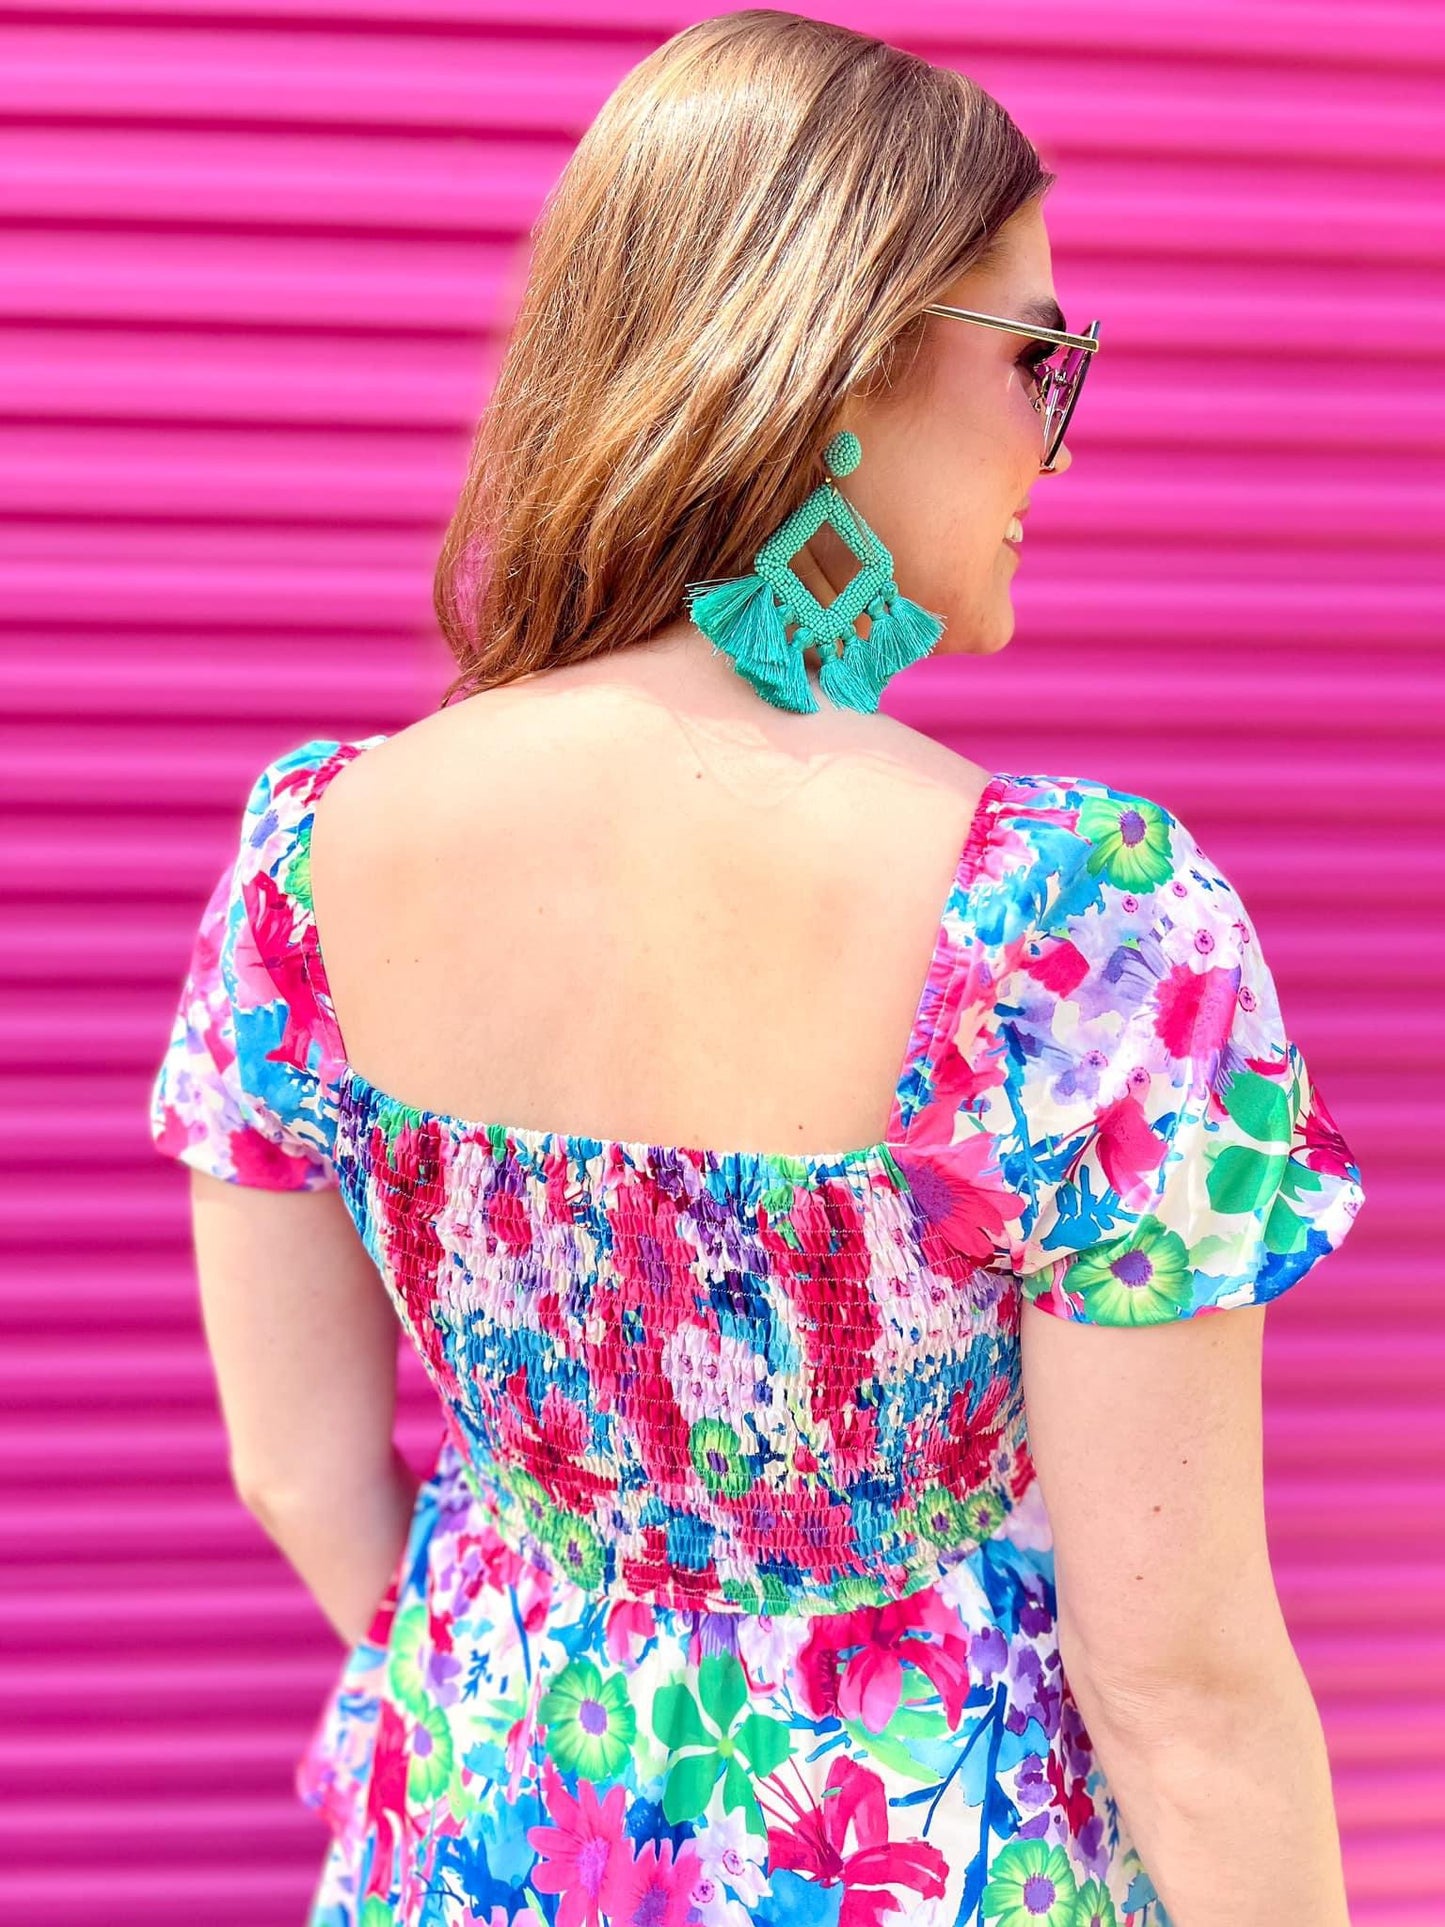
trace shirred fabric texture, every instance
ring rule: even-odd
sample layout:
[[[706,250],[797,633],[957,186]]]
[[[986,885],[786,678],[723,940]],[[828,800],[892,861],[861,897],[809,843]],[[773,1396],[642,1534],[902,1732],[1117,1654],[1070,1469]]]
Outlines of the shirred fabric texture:
[[[379,1091],[344,1060],[312,914],[308,837],[317,796],[370,739],[305,743],[265,767],[246,800],[239,849],[206,905],[150,1108],[156,1148],[228,1182],[289,1190],[336,1185],[437,1391],[445,1435],[398,1570],[367,1636],[348,1654],[299,1769],[299,1788],[332,1829],[310,1927],[508,1927],[524,1914],[563,1927],[621,1920],[679,1927],[869,1927],[869,1923],[1169,1927],[1074,1704],[1058,1653],[1052,1541],[1029,1451],[1018,1360],[1022,1306],[1094,1324],[1145,1325],[1268,1301],[1296,1283],[1346,1235],[1364,1198],[1359,1171],[1286,1029],[1257,935],[1236,892],[1169,810],[1086,777],[996,775],[981,796],[941,918],[884,1139],[852,1151],[796,1157],[617,1141],[445,1116]]]

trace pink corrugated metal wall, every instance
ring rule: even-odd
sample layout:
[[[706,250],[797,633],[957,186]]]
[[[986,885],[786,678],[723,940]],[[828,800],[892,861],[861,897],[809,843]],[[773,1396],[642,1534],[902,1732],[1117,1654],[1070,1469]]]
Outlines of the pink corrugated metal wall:
[[[626,68],[699,10],[642,0],[139,0],[6,9],[0,25],[0,409],[8,420],[3,496],[4,1110],[3,1585],[0,1601],[0,1893],[9,1922],[279,1926],[300,1919],[323,1842],[290,1797],[289,1770],[339,1655],[314,1609],[231,1497],[194,1301],[183,1173],[150,1152],[143,1110],[194,927],[260,762],[305,736],[393,729],[435,704],[447,666],[429,627],[429,569],[489,377],[521,238],[577,135]],[[1079,769],[1152,794],[1182,813],[1252,903],[1298,1038],[1363,1166],[1371,1201],[1355,1239],[1269,1318],[1267,1445],[1272,1538],[1286,1611],[1327,1722],[1357,1927],[1441,1927],[1445,1908],[1445,1282],[1438,1252],[1442,970],[1442,624],[1445,22],[1438,5],[1038,4],[1019,9],[876,0],[810,9],[968,69],[1006,100],[1063,176],[1050,204],[1058,283],[1070,315],[1105,327],[1066,482],[1040,489],[1018,592],[1020,634],[1000,659],[924,663],[889,706],[995,767]],[[405,1423],[419,1443],[434,1427],[415,1395]]]

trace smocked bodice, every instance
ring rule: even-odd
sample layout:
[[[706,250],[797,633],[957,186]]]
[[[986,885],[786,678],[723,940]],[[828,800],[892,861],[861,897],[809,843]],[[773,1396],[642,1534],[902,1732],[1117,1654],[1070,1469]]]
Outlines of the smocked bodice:
[[[798,1158],[682,1149],[476,1124],[407,1106],[377,1089],[346,1059],[310,898],[310,830],[316,802],[334,773],[367,745],[316,743],[268,767],[251,792],[239,854],[209,904],[152,1109],[158,1143],[225,1175],[287,1189],[337,1185],[434,1381],[477,1503],[510,1537],[587,1588],[720,1610],[891,1600],[913,1591],[991,1536],[1030,1483],[1017,1357],[1021,1303],[1096,1324],[1145,1325],[1272,1299],[1341,1239],[1360,1204],[1359,1174],[1282,1022],[1276,991],[1241,899],[1178,820],[1153,802],[1086,779],[994,775],[979,797],[944,906],[882,1142],[847,1154]]]
[[[342,1095],[336,1150],[349,1209],[370,1229],[370,1249],[443,1399],[472,1484],[511,1540],[559,1563],[580,1585],[661,1603],[741,1610],[840,1609],[911,1593],[995,1530],[1029,1480],[1015,1339],[1019,1303],[1005,1269],[986,1269],[946,1243],[917,1201],[900,1157],[884,1143],[830,1160],[684,1150],[468,1125],[399,1104],[352,1074]]]

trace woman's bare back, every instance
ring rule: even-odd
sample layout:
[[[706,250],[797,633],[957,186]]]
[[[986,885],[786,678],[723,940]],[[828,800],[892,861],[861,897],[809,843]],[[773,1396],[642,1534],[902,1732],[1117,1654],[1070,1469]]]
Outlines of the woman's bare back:
[[[769,709],[694,642],[647,646],[473,696],[391,736],[338,773],[317,810],[312,845],[317,926],[348,1059],[370,1082],[415,1105],[454,1116],[627,1140],[799,1153],[862,1146],[882,1138],[946,898],[989,772],[890,718],[835,711],[797,718]]]

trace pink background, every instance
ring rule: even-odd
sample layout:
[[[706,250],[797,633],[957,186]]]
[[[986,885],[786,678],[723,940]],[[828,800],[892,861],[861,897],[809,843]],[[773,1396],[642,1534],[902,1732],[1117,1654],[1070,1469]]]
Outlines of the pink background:
[[[3,1046],[5,1146],[0,1562],[0,1894],[11,1922],[285,1924],[301,1919],[324,1839],[290,1794],[290,1769],[340,1657],[316,1610],[232,1497],[196,1309],[183,1171],[150,1151],[143,1109],[203,900],[234,845],[245,788],[264,760],[307,737],[396,729],[435,705],[449,668],[429,618],[430,569],[494,364],[522,237],[579,133],[626,69],[702,9],[638,0],[161,0],[13,9],[0,31],[1,409],[10,419],[3,505]],[[1066,483],[1039,487],[1018,589],[1019,636],[997,660],[925,662],[890,693],[889,707],[997,769],[1088,773],[1153,796],[1181,814],[1251,904],[1297,1038],[1362,1165],[1370,1199],[1350,1244],[1270,1314],[1266,1370],[1270,1529],[1284,1606],[1328,1728],[1356,1927],[1425,1927],[1445,1919],[1445,1303],[1439,1254],[1442,989],[1442,623],[1445,19],[1437,5],[1044,4],[1001,8],[893,0],[810,9],[967,69],[1003,98],[1063,176],[1049,203],[1058,285],[1071,319],[1104,324]],[[406,1432],[421,1447],[436,1425],[413,1388]]]

